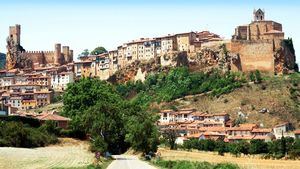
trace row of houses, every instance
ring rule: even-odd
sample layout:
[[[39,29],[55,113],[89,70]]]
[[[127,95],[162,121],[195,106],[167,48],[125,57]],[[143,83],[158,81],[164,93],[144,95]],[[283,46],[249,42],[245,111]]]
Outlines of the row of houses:
[[[181,145],[185,140],[188,140],[193,138],[200,139],[205,139],[222,140],[228,142],[234,142],[242,140],[246,140],[247,141],[255,139],[267,141],[270,141],[274,139],[279,139],[284,136],[285,137],[300,138],[300,130],[293,130],[291,123],[285,123],[279,124],[271,128],[261,128],[256,124],[252,124],[248,123],[235,126],[228,113],[211,114],[199,112],[195,109],[181,109],[177,111],[171,110],[164,110],[160,112],[160,118],[158,124],[160,131],[163,132],[176,131],[178,135],[176,142]]]
[[[67,84],[74,82],[74,71],[73,64],[56,67],[50,67],[36,68],[33,70],[25,70],[27,69],[19,70],[20,69],[4,70],[0,71],[0,110],[2,110],[2,114],[9,115],[19,110],[26,110],[44,106],[50,104],[53,97],[54,91],[63,91],[67,88]]]
[[[103,80],[105,80],[111,75],[121,68],[125,67],[133,62],[137,60],[142,61],[148,61],[152,59],[158,60],[162,66],[168,65],[171,63],[171,59],[164,56],[171,55],[177,52],[183,52],[192,53],[198,50],[200,50],[201,44],[214,41],[220,41],[222,40],[219,35],[217,35],[208,31],[203,31],[201,32],[192,32],[182,33],[153,38],[142,38],[138,40],[134,40],[117,47],[117,49],[108,52],[100,55],[94,56],[88,56],[80,57],[80,61],[75,63],[75,73],[77,77],[85,77],[94,76],[98,77]]]

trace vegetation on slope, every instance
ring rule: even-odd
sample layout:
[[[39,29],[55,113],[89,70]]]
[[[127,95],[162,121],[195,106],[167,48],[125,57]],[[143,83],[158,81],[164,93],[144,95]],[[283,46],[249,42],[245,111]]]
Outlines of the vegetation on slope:
[[[117,85],[116,89],[123,97],[128,98],[134,97],[133,102],[141,104],[146,106],[153,102],[169,102],[175,99],[188,95],[198,94],[200,93],[211,92],[213,96],[219,96],[223,94],[228,93],[241,86],[242,83],[246,81],[242,74],[236,73],[229,73],[223,74],[216,70],[208,73],[198,72],[193,73],[189,72],[188,68],[184,67],[178,67],[178,68],[171,69],[168,73],[150,74],[143,84],[141,81],[134,82],[130,81],[125,84],[121,84]]]
[[[202,112],[218,113],[223,112],[229,113],[231,118],[239,121],[243,123],[253,123],[260,124],[264,127],[273,127],[280,123],[289,121],[293,124],[295,128],[300,128],[300,122],[300,73],[293,73],[295,74],[280,76],[271,76],[261,75],[262,80],[261,83],[244,83],[241,87],[236,89],[231,92],[223,94],[217,98],[210,95],[195,95],[179,99],[166,103],[162,103],[158,105],[155,105],[157,109],[181,108],[192,107]],[[250,81],[250,73],[248,78]]]

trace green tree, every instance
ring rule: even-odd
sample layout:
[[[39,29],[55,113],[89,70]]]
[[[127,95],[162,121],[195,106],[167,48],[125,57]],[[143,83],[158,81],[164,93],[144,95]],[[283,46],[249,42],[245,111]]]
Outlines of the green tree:
[[[81,57],[85,57],[89,55],[90,53],[88,49],[84,49],[84,50],[81,54],[80,53],[78,57],[80,58]]]
[[[158,143],[159,141],[158,136],[159,136],[157,127],[155,126],[155,122],[158,120],[156,116],[150,116],[152,115],[146,112],[139,112],[139,113],[133,116],[129,117],[128,122],[126,126],[128,133],[127,131],[126,137],[126,141],[129,142],[133,149],[137,150],[138,151],[142,151],[143,153],[156,152]]]
[[[169,145],[171,150],[176,149],[176,144],[175,142],[177,138],[179,135],[178,130],[174,129],[169,129],[171,128],[167,129],[163,131],[162,132],[163,137],[166,139]]]
[[[64,103],[63,114],[72,118],[70,126],[74,133],[86,133],[91,134],[92,150],[97,151],[108,151],[114,153],[121,153],[127,150],[130,145],[136,150],[146,152],[156,150],[158,142],[158,131],[155,122],[157,121],[157,117],[147,111],[137,102],[129,102],[116,91],[115,87],[106,82],[91,78],[83,78],[77,82],[69,85],[64,95],[63,99]]]
[[[267,143],[262,140],[251,140],[250,143],[249,153],[252,154],[256,154],[267,153],[268,151],[268,147]]]
[[[93,55],[98,55],[104,53],[108,52],[107,51],[104,47],[100,46],[101,47],[96,47],[93,51],[92,50],[90,54]]]

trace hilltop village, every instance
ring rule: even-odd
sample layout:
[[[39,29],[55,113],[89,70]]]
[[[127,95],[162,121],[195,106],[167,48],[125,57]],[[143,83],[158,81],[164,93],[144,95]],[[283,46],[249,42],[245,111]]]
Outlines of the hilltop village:
[[[63,46],[55,43],[53,51],[26,51],[21,45],[21,25],[10,26],[7,41],[6,69],[0,71],[0,115],[28,115],[27,110],[33,109],[51,104],[55,95],[66,90],[68,83],[72,83],[77,79],[85,77],[94,77],[106,81],[123,70],[127,80],[143,80],[150,71],[137,66],[137,63],[149,63],[163,67],[182,65],[200,68],[212,69],[217,68],[223,71],[234,71],[249,72],[257,70],[272,74],[286,74],[297,71],[295,52],[290,39],[285,39],[282,24],[269,20],[265,20],[265,12],[260,9],[253,11],[253,20],[250,24],[239,26],[234,30],[234,34],[230,40],[223,39],[218,35],[208,31],[180,33],[152,38],[143,38],[122,44],[114,50],[97,55],[81,56],[79,61],[74,61],[73,52],[69,46]],[[258,139],[269,140],[280,137],[283,133],[293,137],[298,136],[290,133],[289,122],[278,126],[273,129],[262,129],[254,124],[247,124],[234,128],[227,114],[212,115],[200,113],[195,110],[181,110],[177,112],[166,110],[161,113],[159,124],[162,130],[174,127],[180,131],[183,139],[203,137],[208,138],[212,137],[225,139],[229,141],[237,139]]]
[[[218,35],[207,31],[199,32],[178,33],[178,34],[152,38],[143,38],[126,43],[120,46],[115,50],[95,56],[81,57],[79,62],[75,62],[75,72],[76,76],[87,77],[98,77],[103,80],[107,80],[111,76],[119,70],[134,66],[134,62],[153,62],[157,65],[166,66],[176,66],[178,58],[186,58],[188,65],[200,65],[206,67],[216,67],[226,71],[240,71],[247,72],[257,70],[274,74],[285,74],[297,70],[294,48],[290,45],[289,40],[285,40],[283,29],[281,24],[270,20],[265,20],[265,13],[260,9],[253,12],[253,21],[249,24],[237,27],[231,40],[224,40]],[[139,74],[136,69],[134,75]],[[140,70],[139,73],[148,73]]]

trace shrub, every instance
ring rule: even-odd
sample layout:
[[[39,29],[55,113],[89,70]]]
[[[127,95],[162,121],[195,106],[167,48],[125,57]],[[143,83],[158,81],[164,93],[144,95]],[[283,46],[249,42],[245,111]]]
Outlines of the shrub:
[[[175,161],[167,160],[169,161],[161,160],[155,160],[153,163],[157,166],[162,167],[160,168],[175,169],[237,169],[240,168],[236,165],[227,163],[216,164],[212,164],[207,162],[201,162],[183,161]]]
[[[36,128],[29,127],[20,122],[9,122],[1,121],[0,124],[0,146],[22,147],[27,147],[27,148],[44,146],[58,142],[57,136],[49,134],[48,132],[44,132]]]

